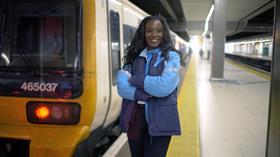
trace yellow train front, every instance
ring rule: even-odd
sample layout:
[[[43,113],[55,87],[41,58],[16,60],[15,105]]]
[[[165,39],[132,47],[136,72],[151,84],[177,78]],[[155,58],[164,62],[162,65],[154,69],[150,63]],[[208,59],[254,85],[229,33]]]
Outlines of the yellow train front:
[[[0,14],[1,47],[0,73],[0,156],[41,157],[65,157],[74,155],[79,156],[85,156],[93,153],[94,145],[89,149],[85,149],[89,142],[96,145],[98,140],[103,136],[102,132],[116,121],[119,109],[115,108],[115,114],[109,109],[111,100],[115,100],[110,94],[109,76],[101,82],[103,78],[97,78],[96,61],[96,12],[95,7],[96,3],[92,0],[78,1],[80,0],[65,0],[61,1],[49,0],[1,0]],[[107,47],[104,50],[104,57],[98,58],[105,61],[103,67],[108,69],[108,58],[104,59],[108,54]],[[106,3],[100,8],[106,13]],[[104,26],[106,29],[107,23],[105,20]],[[100,112],[96,119],[97,111]],[[105,71],[103,76],[108,75]],[[97,84],[97,79],[99,79],[99,84]]]
[[[113,138],[117,137],[119,133],[117,123],[121,105],[121,99],[118,95],[115,82],[117,72],[121,67],[124,48],[128,45],[139,23],[147,14],[127,1],[110,0],[2,0],[0,6],[0,111],[0,157],[16,156],[25,157],[46,157],[97,156],[100,148]],[[172,34],[175,41],[179,39],[176,34]]]

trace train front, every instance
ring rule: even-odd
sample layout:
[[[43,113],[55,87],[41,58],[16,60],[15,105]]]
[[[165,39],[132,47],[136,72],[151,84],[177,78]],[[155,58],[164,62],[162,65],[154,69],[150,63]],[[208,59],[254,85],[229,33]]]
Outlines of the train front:
[[[95,87],[93,72],[89,69],[84,69],[82,55],[82,13],[82,6],[78,0],[64,0],[60,1],[52,0],[2,0],[0,7],[0,98],[0,156],[16,156],[25,157],[29,156],[34,157],[55,156],[60,157],[72,155],[78,143],[87,137],[89,133],[89,126],[94,113],[94,108],[93,104],[86,106],[81,105],[95,100],[94,91],[89,88],[86,92],[82,85]],[[90,67],[94,70],[94,63],[90,63],[85,67]],[[87,79],[84,78],[85,70],[88,74]]]

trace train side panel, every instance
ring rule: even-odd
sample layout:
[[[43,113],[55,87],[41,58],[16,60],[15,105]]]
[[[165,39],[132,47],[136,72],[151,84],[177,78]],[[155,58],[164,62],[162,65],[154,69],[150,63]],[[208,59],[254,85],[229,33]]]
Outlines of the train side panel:
[[[96,101],[92,102],[91,103],[92,106],[96,106],[96,109],[95,114],[93,120],[92,118],[91,130],[93,130],[99,127],[101,127],[104,122],[106,117],[106,113],[109,105],[110,98],[109,93],[110,95],[110,88],[109,81],[110,83],[109,70],[109,62],[108,43],[109,45],[108,38],[108,31],[107,24],[108,26],[107,13],[107,5],[106,1],[102,0],[96,0],[95,15],[96,20],[95,24],[96,28],[94,34],[92,34],[92,38],[96,38],[96,40],[88,40],[90,41],[85,45],[95,44],[94,42],[96,41],[96,51],[90,52],[87,53],[94,53],[96,54],[96,58],[91,58],[91,61],[96,61],[96,72],[95,76],[96,76],[97,85],[95,89],[96,91]],[[90,17],[89,15],[89,18],[93,18],[92,16]],[[94,88],[92,87],[87,87],[90,88]]]
[[[109,61],[109,67],[108,72],[109,70],[109,81],[108,83],[110,91],[110,95],[109,100],[110,100],[108,109],[106,113],[106,119],[103,126],[105,128],[114,123],[118,118],[120,112],[121,106],[121,99],[118,95],[116,85],[117,72],[121,67],[121,52],[123,52],[123,48],[122,47],[123,43],[122,30],[122,24],[123,20],[122,15],[122,4],[119,2],[115,0],[109,0],[108,3],[108,30],[109,36],[108,45],[109,49],[107,53],[109,53],[108,57]]]

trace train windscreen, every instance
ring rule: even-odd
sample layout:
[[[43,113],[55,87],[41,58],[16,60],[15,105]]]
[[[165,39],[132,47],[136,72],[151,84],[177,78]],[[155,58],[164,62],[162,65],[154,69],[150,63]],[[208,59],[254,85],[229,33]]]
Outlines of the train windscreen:
[[[63,1],[49,0],[2,0],[0,10],[1,15],[0,16],[0,69],[27,70],[32,70],[49,69],[72,70],[76,71],[81,69],[81,52],[80,41],[81,32],[80,7],[78,2],[74,0]]]

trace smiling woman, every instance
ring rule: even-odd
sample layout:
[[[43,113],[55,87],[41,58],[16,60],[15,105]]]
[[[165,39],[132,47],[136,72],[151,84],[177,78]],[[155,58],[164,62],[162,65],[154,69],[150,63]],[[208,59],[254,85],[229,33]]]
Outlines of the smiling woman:
[[[119,71],[118,75],[117,84],[119,95],[123,98],[122,111],[120,117],[120,125],[127,134],[132,157],[141,156],[165,156],[172,136],[181,134],[178,111],[177,108],[177,88],[180,78],[179,80],[180,57],[174,47],[168,27],[164,18],[160,15],[148,16],[142,20],[131,43],[125,51],[126,53],[124,58],[125,62],[123,69]]]

